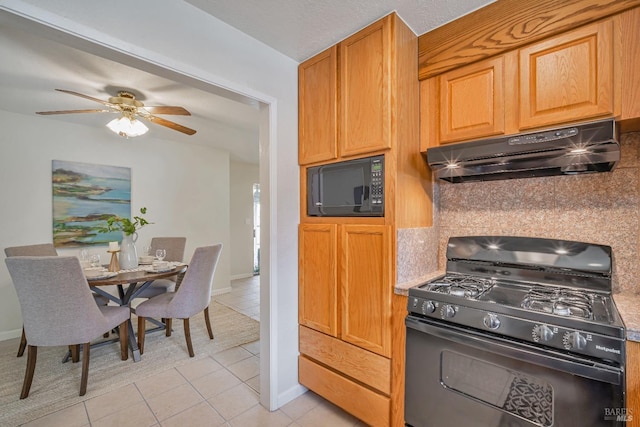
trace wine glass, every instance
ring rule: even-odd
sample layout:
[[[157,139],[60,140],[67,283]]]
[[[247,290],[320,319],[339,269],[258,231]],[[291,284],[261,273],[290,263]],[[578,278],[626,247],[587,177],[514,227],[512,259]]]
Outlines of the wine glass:
[[[92,268],[93,267],[99,267],[101,262],[99,254],[91,254],[89,258],[89,260]]]
[[[166,256],[166,250],[164,249],[157,249],[155,254],[157,259],[157,260],[162,261]]]
[[[87,249],[82,249],[80,252],[80,260],[83,261],[87,261],[89,258],[89,253]]]

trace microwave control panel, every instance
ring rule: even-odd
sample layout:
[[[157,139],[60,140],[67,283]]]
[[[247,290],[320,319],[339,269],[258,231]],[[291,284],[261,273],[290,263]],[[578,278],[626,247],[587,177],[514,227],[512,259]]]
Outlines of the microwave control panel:
[[[375,159],[371,161],[371,182],[370,197],[372,205],[383,205],[383,200],[384,196],[383,192],[384,184],[383,163],[381,159]]]

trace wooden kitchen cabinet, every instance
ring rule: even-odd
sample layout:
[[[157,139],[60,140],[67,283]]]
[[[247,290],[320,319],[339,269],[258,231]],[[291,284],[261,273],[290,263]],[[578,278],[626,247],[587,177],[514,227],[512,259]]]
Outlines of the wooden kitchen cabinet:
[[[505,130],[504,57],[499,57],[454,70],[443,74],[437,78],[439,83],[440,143],[444,143],[503,134]]]
[[[383,225],[335,224],[301,224],[299,231],[300,262],[299,269],[299,312],[300,334],[299,382],[372,425],[389,425],[392,403],[399,398],[391,399],[392,377],[392,304],[393,284],[391,280],[391,227]],[[375,403],[375,411],[368,405]],[[336,269],[342,273],[336,278]]]
[[[378,225],[342,225],[341,237],[340,287],[342,299],[342,316],[341,320],[342,340],[386,357],[391,357],[391,297],[393,293],[391,273],[390,227]]]
[[[395,31],[397,16],[392,14],[367,27],[334,46],[300,64],[299,69],[299,163],[303,165],[376,152],[390,148],[392,144],[391,128],[392,116],[392,92],[394,85],[391,63],[396,53],[392,46],[396,39]]]
[[[392,347],[392,358],[384,357],[357,346],[313,330],[304,326],[300,326],[299,337],[300,347],[299,368],[299,382],[329,400],[371,426],[404,426],[404,391],[405,371],[404,354],[406,341],[404,322],[408,300],[407,296],[393,294],[391,299],[392,321],[391,329]]]
[[[298,69],[299,81],[299,164],[307,164],[317,162],[335,160],[338,155],[337,139],[338,135],[337,124],[338,80],[337,60],[338,56],[337,46],[333,46],[301,64]]]
[[[300,326],[299,337],[300,347],[299,368],[299,382],[329,400],[371,426],[404,426],[404,390],[405,368],[404,360],[405,336],[404,318],[406,318],[407,296],[393,295],[392,302],[393,317],[392,334],[393,343],[391,359],[379,355],[338,339],[313,330],[304,326]]]
[[[383,356],[390,357],[390,333],[392,284],[391,280],[390,227],[382,225],[324,224],[301,224],[299,228],[299,323],[310,328],[353,344]],[[338,251],[338,233],[340,244]],[[337,271],[342,272],[338,278]]]
[[[404,424],[404,369],[406,297],[393,294],[397,275],[397,229],[433,226],[431,175],[420,153],[419,138],[419,99],[417,37],[396,14],[392,13],[300,65],[300,209],[299,244],[299,380],[301,384],[372,426],[400,426]],[[385,162],[384,217],[310,217],[307,212],[307,168],[314,165],[384,154]],[[310,129],[321,129],[335,112],[337,116],[337,138],[332,145],[328,133],[319,142],[310,142],[315,137]],[[329,100],[337,87],[337,101],[318,115],[315,110],[323,103],[312,98]],[[337,77],[335,84],[332,78],[334,55]],[[323,96],[313,94],[316,90],[325,91]],[[320,146],[306,147],[309,142]]]
[[[613,64],[613,20],[607,19],[529,46],[519,50],[520,109],[519,126],[521,130],[580,120],[614,115]]]
[[[391,126],[391,114],[390,97],[391,85],[390,64],[392,52],[391,47],[391,34],[394,15],[389,15],[339,43],[340,61],[340,94],[341,98],[340,156],[351,156],[391,148],[390,130]]]
[[[640,131],[640,78],[638,78],[640,67],[640,25],[640,8],[635,8],[618,15],[615,20],[616,48],[619,53],[619,73],[615,73],[615,81],[619,82],[616,93],[621,98],[619,119],[621,132]]]
[[[300,224],[299,229],[299,323],[303,325],[334,337],[338,337],[338,288],[337,265],[337,224]]]
[[[527,131],[536,128],[545,128],[572,122],[614,116],[616,112],[614,74],[614,18],[609,18],[480,62],[461,67],[422,81],[420,85],[421,135],[421,151],[443,144]],[[626,54],[627,62],[633,63],[633,55]]]

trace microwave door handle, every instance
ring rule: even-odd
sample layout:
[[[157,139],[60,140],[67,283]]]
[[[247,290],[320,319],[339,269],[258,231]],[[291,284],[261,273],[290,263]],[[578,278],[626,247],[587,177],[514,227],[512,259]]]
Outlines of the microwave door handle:
[[[323,216],[327,215],[326,214],[322,201],[323,201],[323,197],[322,197],[324,192],[322,176],[323,170],[324,170],[326,166],[321,166],[318,168],[318,172],[316,176],[318,180],[318,187],[317,201],[316,205],[318,208],[319,213]]]

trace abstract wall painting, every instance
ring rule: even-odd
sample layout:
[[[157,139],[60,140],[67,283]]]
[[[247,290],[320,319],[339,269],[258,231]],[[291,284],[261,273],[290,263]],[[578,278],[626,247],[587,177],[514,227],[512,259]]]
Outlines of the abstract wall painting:
[[[126,218],[131,218],[131,168],[52,160],[53,222],[53,240],[55,247],[77,247],[99,245],[104,245],[110,241],[120,241],[122,237],[121,232],[101,233],[97,230],[106,225],[106,219],[114,215]]]

